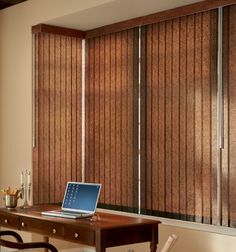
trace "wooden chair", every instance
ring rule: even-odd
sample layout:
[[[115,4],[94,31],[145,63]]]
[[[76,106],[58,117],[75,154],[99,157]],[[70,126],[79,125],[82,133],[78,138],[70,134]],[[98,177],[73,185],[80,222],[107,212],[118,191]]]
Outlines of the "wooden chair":
[[[48,243],[44,242],[24,242],[19,234],[13,231],[8,231],[8,230],[6,231],[0,231],[0,246],[21,250],[26,250],[26,251],[30,249],[44,248],[47,249],[52,252],[58,252],[58,250],[52,245]],[[4,239],[2,239],[3,236],[7,236],[14,237],[16,240],[16,242],[10,241],[8,241]]]

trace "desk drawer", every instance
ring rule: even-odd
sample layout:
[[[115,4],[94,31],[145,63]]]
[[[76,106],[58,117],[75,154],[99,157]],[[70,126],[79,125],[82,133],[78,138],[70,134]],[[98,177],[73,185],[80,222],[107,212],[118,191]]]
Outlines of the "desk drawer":
[[[20,229],[23,231],[27,231],[40,233],[48,236],[55,237],[63,237],[64,232],[64,228],[63,224],[51,222],[49,221],[38,220],[33,218],[21,217],[20,218]]]
[[[66,240],[70,240],[74,242],[78,242],[83,243],[89,245],[94,245],[95,243],[95,235],[93,230],[90,230],[85,228],[73,226],[65,226],[65,230],[64,237]]]
[[[19,226],[19,217],[8,214],[2,214],[1,212],[0,217],[0,226],[9,227],[9,228],[12,227],[17,228],[18,230]]]

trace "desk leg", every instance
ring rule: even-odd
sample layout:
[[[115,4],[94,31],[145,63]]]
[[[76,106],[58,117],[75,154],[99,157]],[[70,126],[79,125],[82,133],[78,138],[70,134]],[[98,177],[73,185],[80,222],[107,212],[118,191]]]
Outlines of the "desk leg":
[[[157,248],[157,244],[152,244],[152,243],[151,241],[150,248],[150,252],[156,252]]]
[[[150,251],[152,252],[156,252],[157,248],[158,240],[158,225],[153,225],[152,230],[152,239],[150,243]]]
[[[49,243],[49,237],[45,236],[43,236],[43,242]],[[48,252],[48,249],[46,248],[45,247],[44,252]]]
[[[98,229],[95,233],[95,246],[96,252],[105,252],[106,250],[106,249],[102,243],[102,240],[101,233]]]

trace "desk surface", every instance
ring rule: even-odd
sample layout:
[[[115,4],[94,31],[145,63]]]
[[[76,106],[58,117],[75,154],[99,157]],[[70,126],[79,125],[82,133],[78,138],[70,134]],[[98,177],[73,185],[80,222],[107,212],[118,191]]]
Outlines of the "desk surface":
[[[109,247],[150,241],[150,251],[156,251],[158,240],[158,225],[161,222],[139,217],[133,217],[108,213],[98,212],[95,215],[92,220],[90,218],[80,219],[69,219],[54,217],[43,216],[40,212],[48,210],[58,209],[59,207],[48,205],[44,205],[40,206],[36,206],[26,209],[16,208],[12,210],[8,210],[4,208],[0,208],[0,226],[8,227],[26,231],[39,233],[47,236],[85,244],[96,247],[96,252],[104,252],[108,246]]]

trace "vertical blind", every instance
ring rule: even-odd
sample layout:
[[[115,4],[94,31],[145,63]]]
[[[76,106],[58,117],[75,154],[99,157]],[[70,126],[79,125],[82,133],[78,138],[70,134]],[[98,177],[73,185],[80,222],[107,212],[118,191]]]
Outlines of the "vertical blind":
[[[104,207],[106,207],[128,211],[137,211],[138,205],[138,29],[131,29],[124,31],[110,34],[86,40],[86,113],[86,127],[85,172],[85,180],[88,182],[98,182],[102,184],[102,190],[100,196],[100,203]]]
[[[72,180],[76,181],[81,179],[81,99],[82,95],[81,90],[81,39],[74,37],[65,36],[46,33],[37,33],[34,40],[35,56],[35,102],[34,106],[35,122],[35,140],[36,145],[33,151],[33,204],[61,202],[63,198],[66,182]]]
[[[142,213],[207,223],[216,223],[216,164],[217,150],[216,117],[217,31],[217,10],[187,16],[146,26],[142,28],[142,91],[141,104],[142,116],[141,131],[142,129],[141,150],[141,205]]]
[[[223,104],[224,108],[224,149],[222,149],[222,210],[222,224],[225,226],[236,227],[236,160],[235,156],[236,152],[236,88],[235,84],[236,80],[236,61],[235,63],[236,55],[236,25],[235,21],[236,17],[236,5],[232,5],[234,6],[227,7],[223,9],[223,86],[224,100]]]
[[[223,121],[224,147],[220,150],[217,145],[217,120],[217,10],[208,11],[140,27],[141,37],[137,28],[86,39],[85,94],[85,176],[86,182],[98,182],[102,184],[100,206],[120,210],[137,212],[139,205],[139,155],[141,155],[141,175],[140,179],[141,213],[213,224],[217,224],[217,167],[222,173],[221,190],[222,202],[218,202],[222,211],[221,221],[224,226],[236,227],[236,159],[234,158],[236,149],[236,102],[235,76],[236,40],[236,5],[223,8]],[[81,39],[73,37],[40,32],[34,35],[35,61],[35,104],[34,108],[35,120],[35,135],[36,145],[33,151],[33,203],[56,203],[62,201],[66,181],[82,181],[82,107],[82,56]],[[139,45],[141,48],[141,86],[139,90]],[[141,134],[139,140],[139,91],[141,102]],[[139,154],[139,143],[142,149]]]

